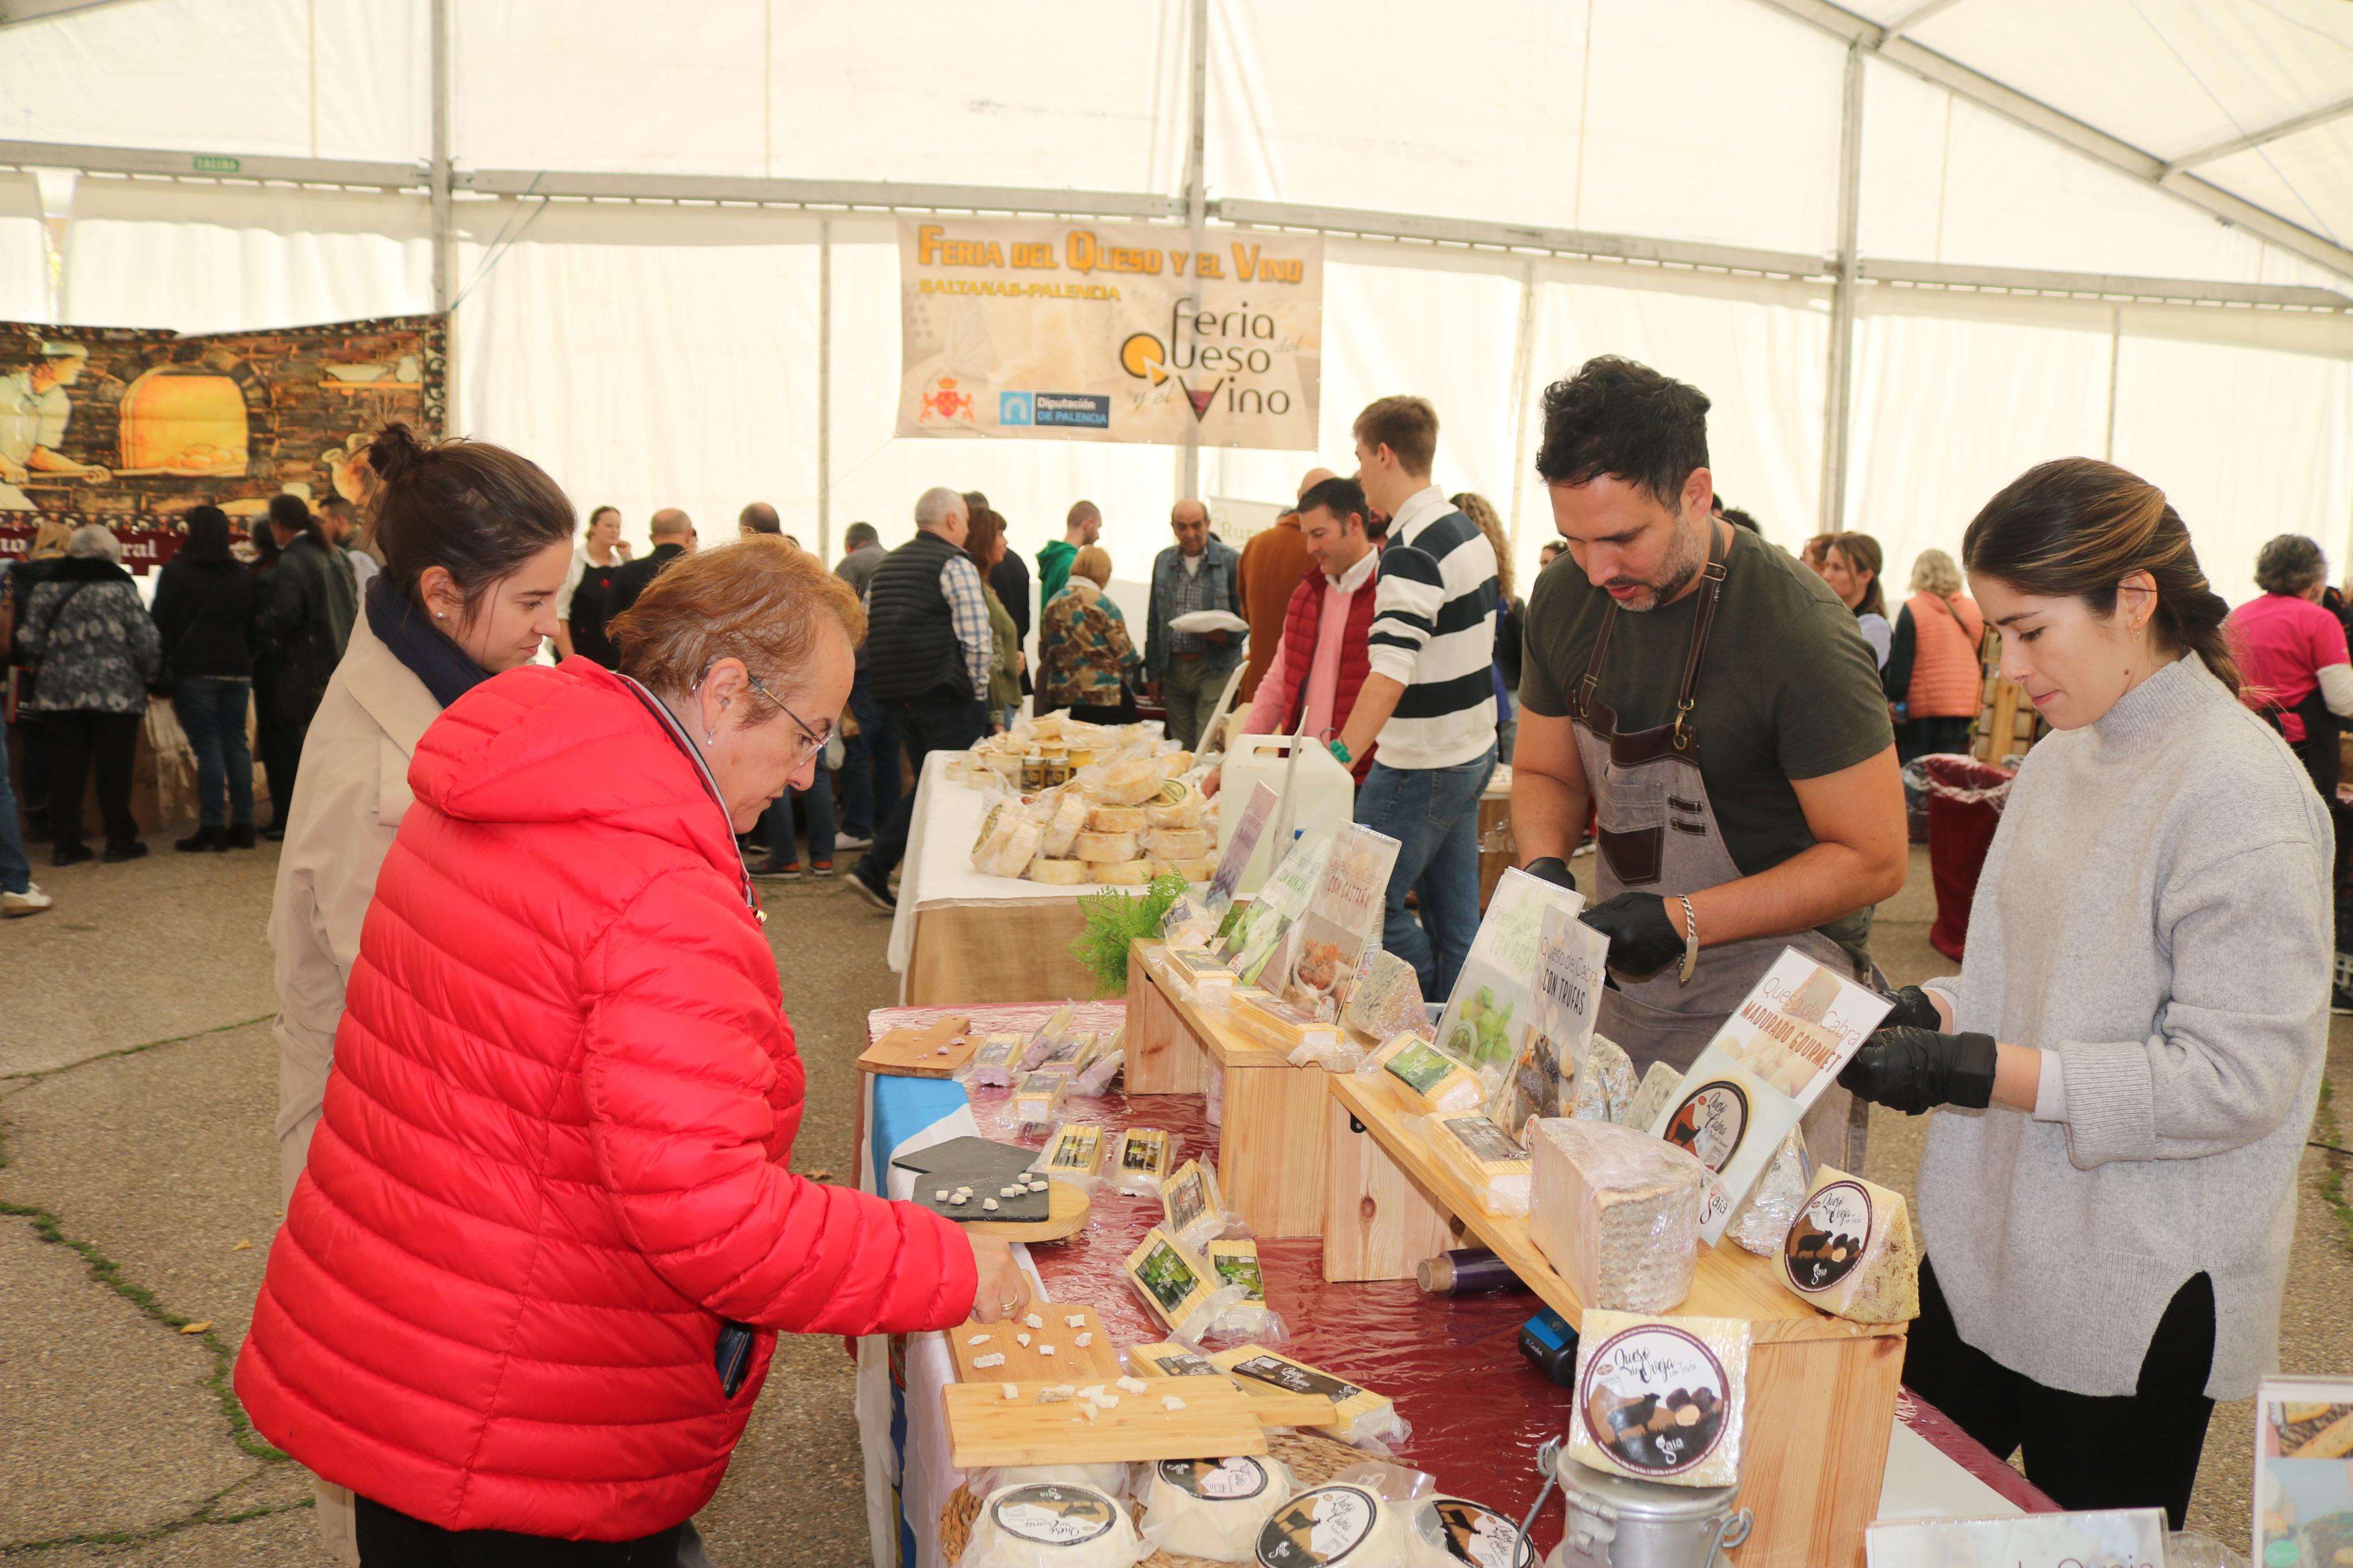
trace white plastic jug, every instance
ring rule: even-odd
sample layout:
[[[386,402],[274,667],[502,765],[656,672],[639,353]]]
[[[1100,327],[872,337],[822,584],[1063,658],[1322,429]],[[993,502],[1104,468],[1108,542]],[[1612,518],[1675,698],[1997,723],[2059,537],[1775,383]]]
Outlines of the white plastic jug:
[[[1257,847],[1237,887],[1237,897],[1253,896],[1267,879],[1297,830],[1311,827],[1328,836],[1353,818],[1355,784],[1349,771],[1318,741],[1284,735],[1250,734],[1239,738],[1225,756],[1219,785],[1219,845],[1221,850],[1256,783],[1265,783],[1279,797]],[[1294,743],[1300,748],[1295,769],[1290,758]],[[1292,798],[1282,799],[1287,783]]]

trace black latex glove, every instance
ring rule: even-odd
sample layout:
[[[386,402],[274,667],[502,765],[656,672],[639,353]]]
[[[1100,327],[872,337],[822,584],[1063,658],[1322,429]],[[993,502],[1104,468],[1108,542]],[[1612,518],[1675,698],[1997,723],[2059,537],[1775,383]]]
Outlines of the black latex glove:
[[[1893,997],[1894,1006],[1879,1026],[1879,1031],[1907,1027],[1935,1031],[1944,1028],[1944,1021],[1933,999],[1918,986],[1905,986],[1897,991]]]
[[[1545,857],[1529,862],[1525,870],[1528,874],[1574,891],[1577,889],[1577,884],[1565,860],[1557,857]]]
[[[1981,1034],[1946,1034],[1915,1026],[1883,1029],[1872,1036],[1841,1072],[1838,1082],[1860,1098],[1914,1115],[1947,1104],[1982,1110],[1991,1102],[1999,1048],[1993,1037]]]
[[[1651,976],[1683,957],[1685,943],[1683,931],[1669,915],[1666,900],[1654,894],[1629,891],[1583,911],[1580,918],[1610,940],[1606,966],[1638,979]]]

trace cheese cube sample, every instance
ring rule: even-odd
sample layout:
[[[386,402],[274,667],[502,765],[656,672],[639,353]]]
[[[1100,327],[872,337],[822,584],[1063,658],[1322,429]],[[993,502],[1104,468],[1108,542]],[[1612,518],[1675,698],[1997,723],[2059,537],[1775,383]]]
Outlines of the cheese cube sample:
[[[1587,1308],[1653,1312],[1670,1310],[1688,1295],[1694,1268],[1701,1196],[1709,1173],[1690,1153],[1647,1133],[1605,1121],[1542,1118],[1527,1124],[1532,1156],[1530,1237]]]
[[[1781,1279],[1794,1293],[1823,1310],[1854,1321],[1877,1324],[1905,1322],[1918,1316],[1918,1252],[1903,1195],[1825,1165],[1819,1167],[1805,1205],[1788,1230],[1779,1255]]]

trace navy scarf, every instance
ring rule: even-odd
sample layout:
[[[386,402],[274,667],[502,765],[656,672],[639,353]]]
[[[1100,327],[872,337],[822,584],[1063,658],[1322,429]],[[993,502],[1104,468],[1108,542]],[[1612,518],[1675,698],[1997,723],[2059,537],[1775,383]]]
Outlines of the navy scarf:
[[[438,705],[445,709],[490,676],[452,640],[432,625],[411,601],[396,591],[388,577],[380,574],[370,583],[365,597],[365,612],[370,629],[426,687]]]

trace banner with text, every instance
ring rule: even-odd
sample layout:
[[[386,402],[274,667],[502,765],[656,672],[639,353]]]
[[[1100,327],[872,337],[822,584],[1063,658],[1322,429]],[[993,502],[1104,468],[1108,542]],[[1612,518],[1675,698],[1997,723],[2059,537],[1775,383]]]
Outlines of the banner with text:
[[[1323,253],[1320,237],[1223,230],[1196,252],[1188,230],[1163,226],[909,218],[900,224],[903,369],[896,432],[902,436],[1081,439],[1180,444],[1196,430],[1202,444],[1303,450],[1316,445],[1320,370]]]

